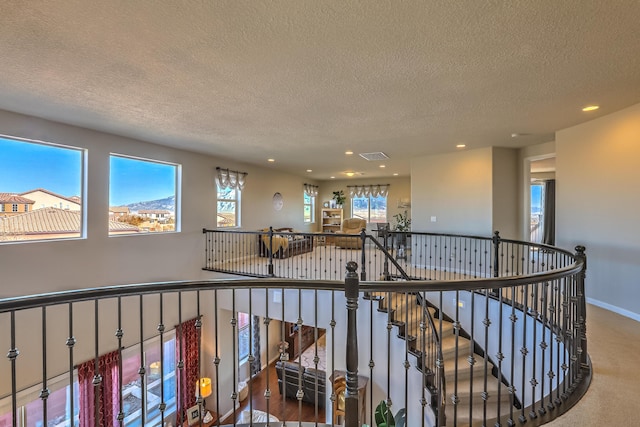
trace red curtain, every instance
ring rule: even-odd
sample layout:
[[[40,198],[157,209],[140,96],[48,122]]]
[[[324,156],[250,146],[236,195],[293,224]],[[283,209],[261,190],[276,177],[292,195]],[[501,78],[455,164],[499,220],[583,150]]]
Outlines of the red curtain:
[[[196,326],[196,321],[200,326],[200,321],[196,318],[184,322],[176,327],[176,358],[178,365],[184,367],[178,370],[178,414],[182,415],[182,419],[185,419],[186,410],[196,404],[196,395],[195,397],[196,383],[199,378],[199,340],[200,330]]]
[[[99,357],[98,362],[98,372],[102,377],[101,383],[97,386],[93,384],[95,373],[95,360],[91,360],[83,363],[78,366],[78,373],[80,408],[79,415],[80,427],[111,426],[119,425],[117,421],[119,396],[118,392],[119,388],[118,379],[118,352],[115,351]],[[97,420],[96,419],[96,404],[98,405]]]

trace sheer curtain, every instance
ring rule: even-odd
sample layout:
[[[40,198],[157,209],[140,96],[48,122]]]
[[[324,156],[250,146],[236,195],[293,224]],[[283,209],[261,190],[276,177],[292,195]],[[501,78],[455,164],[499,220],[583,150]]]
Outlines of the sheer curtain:
[[[248,174],[244,172],[235,171],[218,167],[216,169],[217,175],[217,179],[218,183],[221,188],[229,188],[242,190],[244,188],[245,184],[246,177]]]
[[[185,418],[186,410],[197,403],[195,394],[196,384],[199,379],[199,355],[200,333],[201,321],[197,318],[186,321],[176,327],[176,360],[178,360],[178,408],[177,412],[181,420]]]
[[[98,373],[95,372],[95,360],[86,361],[78,366],[78,374],[80,407],[79,416],[80,427],[111,426],[119,425],[117,421],[119,396],[118,371],[118,352],[114,351],[99,357],[98,362]]]

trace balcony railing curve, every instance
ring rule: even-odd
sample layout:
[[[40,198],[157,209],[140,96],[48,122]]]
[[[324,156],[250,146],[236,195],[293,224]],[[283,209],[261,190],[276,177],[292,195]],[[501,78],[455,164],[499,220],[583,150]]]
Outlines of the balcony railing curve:
[[[7,363],[0,367],[0,421],[17,426],[37,422],[46,425],[129,425],[136,419],[147,425],[183,425],[195,404],[196,424],[209,425],[346,425],[374,424],[378,402],[391,404],[392,414],[403,413],[408,425],[539,425],[566,412],[585,393],[592,373],[586,342],[584,287],[586,258],[583,246],[574,253],[551,247],[503,239],[497,234],[488,238],[411,232],[396,241],[392,233],[380,239],[365,233],[334,243],[313,233],[275,232],[205,232],[206,269],[253,277],[124,285],[0,299],[0,344],[7,350]],[[97,367],[91,381],[96,405],[86,408],[81,368],[86,362]],[[212,378],[212,390],[202,395],[190,378]],[[250,399],[242,399],[244,389],[239,384],[244,367],[256,376],[247,382]],[[106,355],[113,354],[113,376],[99,373]],[[99,390],[111,390],[116,399],[101,401]],[[337,387],[341,371],[345,376],[344,399]],[[112,409],[112,421],[105,420],[99,407]],[[184,347],[186,336],[194,337],[194,347]],[[184,329],[191,319],[192,335]],[[270,382],[277,377],[277,390]],[[209,410],[212,420],[202,417]]]

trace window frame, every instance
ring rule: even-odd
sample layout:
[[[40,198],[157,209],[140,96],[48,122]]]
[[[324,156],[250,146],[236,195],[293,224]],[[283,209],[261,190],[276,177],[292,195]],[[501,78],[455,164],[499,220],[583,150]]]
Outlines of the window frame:
[[[147,416],[158,408],[156,407],[149,408],[150,401],[148,397],[149,390],[157,385],[161,380],[166,382],[173,377],[177,381],[176,369],[172,369],[166,372],[159,378],[149,382],[149,376],[151,373],[151,364],[155,361],[149,361],[147,355],[151,347],[159,345],[160,336],[154,336],[142,342],[143,347],[142,351],[144,359],[145,373],[144,390],[140,391],[145,393],[145,397],[144,401],[148,407],[142,407],[135,411],[140,411],[140,420],[144,412],[145,425],[157,425],[160,421],[160,415],[155,415],[151,420]],[[136,358],[140,358],[140,342],[122,350],[122,367],[127,359]],[[170,419],[177,411],[177,405],[178,391],[176,388],[175,395],[169,401],[165,401],[166,406],[164,414],[165,419]],[[174,349],[177,345],[176,332],[175,328],[164,332],[162,346],[174,340]],[[133,414],[125,415],[126,425],[139,417],[132,417]],[[177,364],[176,356],[174,351],[174,364]],[[123,390],[130,383],[122,385]],[[165,350],[164,355],[168,355]],[[162,361],[160,370],[162,371]],[[160,400],[163,401],[162,395]],[[167,389],[165,386],[165,393]]]
[[[351,210],[352,216],[356,217],[354,206],[354,202],[357,200],[366,200],[367,204],[367,217],[363,219],[366,219],[367,224],[371,224],[384,223],[388,222],[388,195],[382,196],[376,196],[376,197],[371,195],[367,196],[358,197],[356,196],[351,198]],[[371,221],[371,213],[372,209],[371,207],[372,203],[372,199],[380,198],[384,198],[385,204],[384,218],[376,221]]]
[[[303,223],[308,224],[312,224],[316,222],[315,208],[316,204],[316,196],[312,196],[303,191]],[[305,215],[305,211],[308,206],[310,211],[310,217],[308,221]],[[307,203],[307,198],[309,198],[309,203]]]
[[[221,187],[216,178],[215,182],[216,186],[216,228],[240,228],[241,226],[240,222],[241,198],[242,190],[236,187],[235,188],[229,187]],[[233,224],[227,225],[222,224],[218,219],[220,213],[219,206],[220,202],[229,203],[233,203],[234,207],[233,216],[234,220]],[[220,194],[227,189],[233,190],[234,198],[220,198]]]
[[[109,207],[113,206],[111,199],[111,192],[112,188],[111,175],[112,171],[111,166],[111,161],[113,157],[124,159],[174,167],[175,168],[174,179],[174,196],[175,200],[174,213],[174,229],[165,231],[156,231],[150,232],[142,228],[137,232],[132,232],[112,233],[107,229],[107,233],[109,237],[139,236],[142,235],[161,235],[181,232],[181,194],[182,168],[182,164],[159,160],[146,158],[124,154],[111,152],[109,155],[109,202],[108,200]]]
[[[0,238],[0,245],[5,244],[14,244],[63,241],[87,239],[87,206],[86,202],[87,180],[87,148],[57,143],[41,140],[26,138],[3,134],[0,134],[0,139],[8,140],[12,142],[37,145],[76,152],[79,156],[78,163],[79,174],[77,182],[79,186],[77,195],[80,197],[80,217],[78,233],[67,237],[65,236],[53,235],[56,237],[47,237],[51,234],[43,233],[36,238],[20,239],[19,238],[4,240]],[[2,203],[2,212],[21,213],[17,207],[14,211],[15,205],[10,209]],[[47,188],[47,185],[37,185],[31,190],[42,188]],[[30,212],[26,204],[24,213]],[[59,195],[65,197],[71,197],[60,194]]]

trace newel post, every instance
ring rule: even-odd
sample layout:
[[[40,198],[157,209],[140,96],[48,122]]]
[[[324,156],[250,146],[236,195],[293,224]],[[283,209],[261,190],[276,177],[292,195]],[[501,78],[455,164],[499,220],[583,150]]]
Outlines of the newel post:
[[[347,313],[346,368],[345,418],[345,427],[357,427],[359,410],[358,405],[358,353],[357,330],[357,313],[359,294],[359,280],[356,272],[357,268],[357,263],[353,261],[349,261],[346,266],[347,271],[345,281],[345,290]]]
[[[273,277],[274,276],[273,255],[273,227],[271,226],[269,227],[268,236],[268,240],[269,242],[267,250],[268,258],[268,272],[269,276]]]
[[[495,231],[492,240],[494,248],[494,267],[493,276],[495,277],[499,277],[499,255],[500,245],[501,239],[499,235],[499,231]]]
[[[587,261],[584,246],[579,245],[575,247],[575,256],[577,260],[582,261],[583,265],[581,270],[577,275],[577,289],[576,289],[578,301],[578,315],[579,337],[580,346],[579,351],[580,363],[582,368],[588,368],[587,338],[586,335],[586,306],[585,283],[587,265]]]

